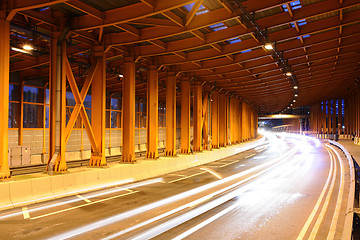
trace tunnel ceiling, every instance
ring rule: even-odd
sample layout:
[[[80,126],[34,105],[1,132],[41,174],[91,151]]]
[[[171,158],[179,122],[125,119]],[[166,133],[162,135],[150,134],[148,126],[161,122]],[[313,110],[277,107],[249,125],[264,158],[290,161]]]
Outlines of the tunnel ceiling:
[[[11,50],[10,71],[20,73],[21,78],[27,81],[40,79],[47,85],[49,72],[49,57],[51,33],[65,26],[70,29],[67,52],[76,78],[79,84],[84,80],[89,66],[92,46],[103,43],[107,50],[106,59],[107,69],[106,80],[107,90],[112,93],[121,92],[123,57],[131,51],[136,56],[137,66],[136,92],[138,96],[146,96],[146,69],[151,62],[159,65],[159,99],[165,99],[165,85],[164,80],[167,71],[177,71],[179,84],[183,75],[202,82],[204,87],[210,91],[215,89],[242,99],[264,113],[280,111],[296,99],[295,107],[303,106],[332,97],[341,97],[351,93],[359,76],[360,44],[360,2],[356,0],[302,0],[298,1],[274,0],[261,1],[257,0],[238,1],[216,0],[140,0],[69,0],[36,0],[14,1],[11,13],[15,15],[11,23],[11,47],[18,47],[25,42],[31,42],[36,48],[31,55]],[[265,49],[265,43],[271,43],[274,49],[270,50]],[[293,72],[291,77],[286,76],[285,72]]]

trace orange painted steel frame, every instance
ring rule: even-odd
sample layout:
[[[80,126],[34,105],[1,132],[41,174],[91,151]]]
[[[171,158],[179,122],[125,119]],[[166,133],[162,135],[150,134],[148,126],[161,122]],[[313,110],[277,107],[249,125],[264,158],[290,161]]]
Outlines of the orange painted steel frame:
[[[123,144],[122,149],[122,162],[135,162],[135,140],[134,136],[135,128],[135,62],[133,57],[125,57],[124,66],[123,91],[123,99],[122,103],[123,115],[123,123],[122,140]]]
[[[190,82],[188,77],[184,77],[182,80],[181,85],[181,135],[181,153],[190,153]]]
[[[168,74],[166,80],[166,146],[165,155],[168,156],[175,156],[176,154],[176,79],[175,72],[168,72]]]
[[[10,22],[5,20],[5,11],[0,11],[0,31],[2,35],[0,38],[0,94],[0,143],[0,179],[5,179],[10,177],[10,173],[8,163],[8,122],[9,88],[9,77],[10,39]]]
[[[193,150],[196,151],[202,151],[202,88],[199,82],[195,82],[194,87],[194,95],[193,114],[194,118],[193,123]]]
[[[216,148],[215,149],[219,148],[219,94],[216,90],[212,95],[211,110],[211,125],[212,143],[212,148]]]
[[[147,89],[147,150],[146,157],[149,158],[154,159],[158,158],[158,71],[156,65],[150,65],[148,70]]]

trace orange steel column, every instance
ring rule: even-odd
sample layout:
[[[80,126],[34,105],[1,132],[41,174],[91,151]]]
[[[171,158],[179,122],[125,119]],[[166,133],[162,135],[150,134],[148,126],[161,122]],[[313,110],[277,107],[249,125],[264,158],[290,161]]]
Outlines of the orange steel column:
[[[230,115],[229,113],[230,131],[230,140],[231,144],[235,144],[236,142],[236,132],[235,119],[236,115],[235,104],[236,99],[234,98],[230,98],[230,103],[229,107]]]
[[[333,134],[336,134],[337,133],[337,129],[336,116],[337,116],[336,113],[336,99],[333,100],[332,109],[333,109],[332,120],[333,125],[332,126],[332,130]]]
[[[166,146],[165,155],[168,156],[175,156],[176,154],[176,77],[174,72],[169,72],[167,77],[166,80]]]
[[[222,147],[226,147],[227,143],[227,122],[226,124],[227,118],[227,102],[226,104],[227,96],[224,94],[220,94],[219,99],[219,146]]]
[[[9,53],[10,45],[10,22],[5,20],[5,11],[0,11],[0,31],[2,35],[0,38],[0,96],[0,146],[0,179],[10,178],[10,173],[8,163],[8,122],[9,100],[9,73],[10,51]]]
[[[331,101],[330,99],[327,103],[327,108],[328,112],[327,117],[328,126],[327,129],[327,133],[330,134],[332,130],[331,121]]]
[[[124,61],[123,94],[122,108],[123,110],[122,114],[123,118],[122,143],[122,162],[135,162],[135,137],[134,139],[135,131],[135,62],[133,57],[125,57]]]
[[[343,112],[342,103],[342,99],[339,99],[338,102],[338,125],[339,129],[338,130],[339,134],[343,133],[343,127],[342,129],[343,122],[342,115],[343,117],[342,112]]]
[[[250,111],[251,115],[250,113],[250,129],[251,127],[250,137],[251,139],[254,138],[255,134],[254,117],[254,111],[251,107]]]
[[[242,102],[242,137],[243,141],[247,141],[247,133],[246,135],[247,128],[246,123],[247,125],[246,121],[247,115],[246,103],[244,102]]]
[[[243,142],[242,127],[242,103],[239,99],[238,104],[239,105],[238,112],[238,127],[239,141],[240,143]]]
[[[98,147],[98,151],[92,150],[89,166],[94,166],[98,167],[106,165],[105,150],[105,120],[106,122],[105,113],[106,89],[106,68],[104,46],[96,46],[93,50],[93,62],[100,61],[99,66],[94,74],[91,91],[92,98],[91,113],[91,122],[92,128],[96,143]]]
[[[219,93],[215,91],[212,95],[211,110],[211,124],[212,142],[212,148],[219,148]]]
[[[208,150],[209,150],[209,137],[208,116],[208,108],[209,100],[208,102],[209,97],[209,93],[207,92],[205,92],[202,105],[202,129],[203,137],[202,135],[203,145],[203,149]]]
[[[50,47],[50,54],[49,87],[49,94],[50,92],[49,101],[50,99],[49,118],[49,161],[54,154],[55,154],[56,128],[56,92],[57,66],[58,68],[57,63],[59,60],[57,54],[57,44],[59,32],[54,32],[54,30],[51,34]]]
[[[150,65],[148,70],[147,87],[147,152],[146,157],[149,158],[154,159],[158,158],[158,101],[158,71],[156,65]]]
[[[190,151],[190,82],[188,77],[184,77],[181,82],[181,153],[189,153]]]
[[[194,93],[193,114],[193,151],[202,151],[202,87],[200,83],[195,81],[194,86]]]

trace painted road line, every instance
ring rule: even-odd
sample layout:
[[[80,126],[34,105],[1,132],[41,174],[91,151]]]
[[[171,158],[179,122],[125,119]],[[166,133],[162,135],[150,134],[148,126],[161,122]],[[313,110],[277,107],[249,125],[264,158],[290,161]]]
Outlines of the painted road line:
[[[337,166],[335,158],[333,154],[330,150],[326,149],[331,157],[331,158],[334,163],[334,172],[332,178],[331,184],[325,200],[323,204],[323,206],[312,230],[309,237],[309,240],[313,240],[316,239],[317,234],[322,223],[324,219],[326,213],[328,209],[331,198],[335,185],[337,174]]]
[[[184,177],[174,180],[167,182],[168,183],[172,183],[183,180],[189,178],[199,175],[203,174],[207,171],[202,171],[204,172],[194,174],[189,176]]]
[[[75,196],[77,196],[77,197],[83,200],[88,203],[93,202],[88,199],[84,197],[79,194]]]
[[[219,179],[222,179],[222,176],[213,170],[209,169],[210,168],[202,167],[204,168],[200,168],[200,169],[208,172],[214,176]]]
[[[140,191],[134,191],[130,192],[123,194],[111,197],[88,203],[73,207],[61,210],[56,211],[42,215],[30,218],[32,220],[33,220],[49,216],[54,215],[56,214],[65,212],[76,209],[86,206],[92,205],[98,203],[113,199],[125,196],[139,192]]]
[[[340,210],[342,203],[343,196],[344,190],[344,166],[340,156],[334,148],[330,146],[327,146],[334,151],[337,156],[338,159],[341,167],[341,171],[340,186],[339,190],[338,195],[336,206],[333,217],[329,232],[327,238],[327,240],[333,240],[335,236],[337,223],[338,223],[338,219],[340,214]]]
[[[315,215],[319,208],[324,196],[327,189],[329,185],[333,170],[334,167],[333,166],[334,164],[332,160],[328,176],[322,191],[312,211],[303,227],[296,240],[302,240],[307,232],[309,227],[315,216]]]
[[[254,154],[256,153],[252,154],[244,158],[249,158],[257,154]]]
[[[30,215],[26,206],[24,206],[23,208],[22,206],[22,211],[24,219],[29,219],[30,217]]]
[[[221,166],[218,166],[221,168],[235,163],[239,161],[240,160],[235,160],[237,161],[233,161],[229,163],[225,164]]]

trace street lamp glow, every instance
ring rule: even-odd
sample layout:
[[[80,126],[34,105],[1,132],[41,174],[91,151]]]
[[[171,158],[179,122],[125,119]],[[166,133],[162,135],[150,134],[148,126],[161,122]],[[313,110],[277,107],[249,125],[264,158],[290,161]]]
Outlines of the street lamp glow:
[[[33,50],[34,49],[31,45],[25,44],[24,46],[23,44],[23,49],[29,51]]]
[[[265,49],[269,50],[273,50],[274,49],[272,44],[270,43],[266,43],[265,45]]]

